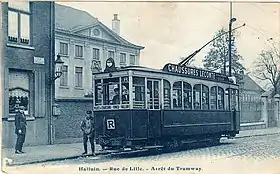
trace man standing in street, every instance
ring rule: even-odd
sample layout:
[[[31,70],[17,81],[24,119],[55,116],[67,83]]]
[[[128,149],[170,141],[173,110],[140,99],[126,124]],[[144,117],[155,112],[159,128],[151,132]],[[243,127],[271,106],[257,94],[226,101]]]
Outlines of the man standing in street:
[[[86,155],[88,151],[87,150],[87,144],[89,138],[89,140],[91,145],[92,155],[95,156],[95,150],[94,139],[95,135],[94,126],[94,119],[92,115],[92,111],[86,111],[86,116],[83,120],[81,124],[81,128],[83,132],[83,139],[84,151],[83,155]]]
[[[24,113],[24,107],[22,106],[21,105],[18,109],[18,111],[15,116],[15,132],[17,136],[16,144],[15,149],[15,153],[17,154],[26,153],[22,151],[23,144],[25,140],[26,132],[26,128],[27,124],[26,121],[26,117]]]

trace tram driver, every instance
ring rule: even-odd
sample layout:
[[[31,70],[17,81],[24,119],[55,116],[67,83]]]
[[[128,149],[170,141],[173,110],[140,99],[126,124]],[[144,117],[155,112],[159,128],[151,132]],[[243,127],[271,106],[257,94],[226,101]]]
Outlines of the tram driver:
[[[119,90],[119,88],[115,88],[114,90],[115,94],[112,100],[112,103],[115,104],[120,104]]]

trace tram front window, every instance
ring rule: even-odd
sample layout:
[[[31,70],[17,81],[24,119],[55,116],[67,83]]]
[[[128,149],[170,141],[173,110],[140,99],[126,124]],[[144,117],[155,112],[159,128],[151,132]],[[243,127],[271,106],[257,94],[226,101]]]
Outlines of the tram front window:
[[[129,82],[128,77],[122,77],[121,80],[122,90],[121,88],[122,94],[122,104],[129,104]]]
[[[112,78],[110,79],[104,79],[103,82],[103,105],[113,105],[120,104],[120,93],[119,82],[119,78]]]

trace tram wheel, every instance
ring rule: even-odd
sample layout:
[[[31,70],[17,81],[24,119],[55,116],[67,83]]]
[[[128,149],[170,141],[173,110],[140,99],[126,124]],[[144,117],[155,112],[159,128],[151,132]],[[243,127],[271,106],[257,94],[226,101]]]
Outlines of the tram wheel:
[[[164,143],[164,147],[166,151],[170,151],[172,152],[178,150],[181,146],[181,141],[177,141],[179,140],[176,138],[172,138],[174,139],[168,140],[168,141]]]
[[[220,143],[220,137],[214,137],[210,140],[210,144],[213,145],[219,145]]]

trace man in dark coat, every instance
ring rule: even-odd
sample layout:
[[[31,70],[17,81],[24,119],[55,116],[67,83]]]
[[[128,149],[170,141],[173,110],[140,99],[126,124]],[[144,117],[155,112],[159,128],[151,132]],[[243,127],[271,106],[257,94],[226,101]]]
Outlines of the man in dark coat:
[[[94,140],[95,136],[94,123],[94,119],[92,115],[92,111],[86,111],[86,116],[83,120],[81,124],[81,129],[83,132],[83,139],[84,151],[83,155],[87,154],[87,143],[89,139],[91,145],[92,155],[95,156],[95,151]]]
[[[22,106],[21,105],[18,109],[18,111],[15,116],[15,133],[17,136],[16,144],[15,149],[15,154],[26,153],[22,151],[23,144],[25,140],[26,132],[26,128],[27,124],[26,121],[26,117],[24,113],[24,107]]]

